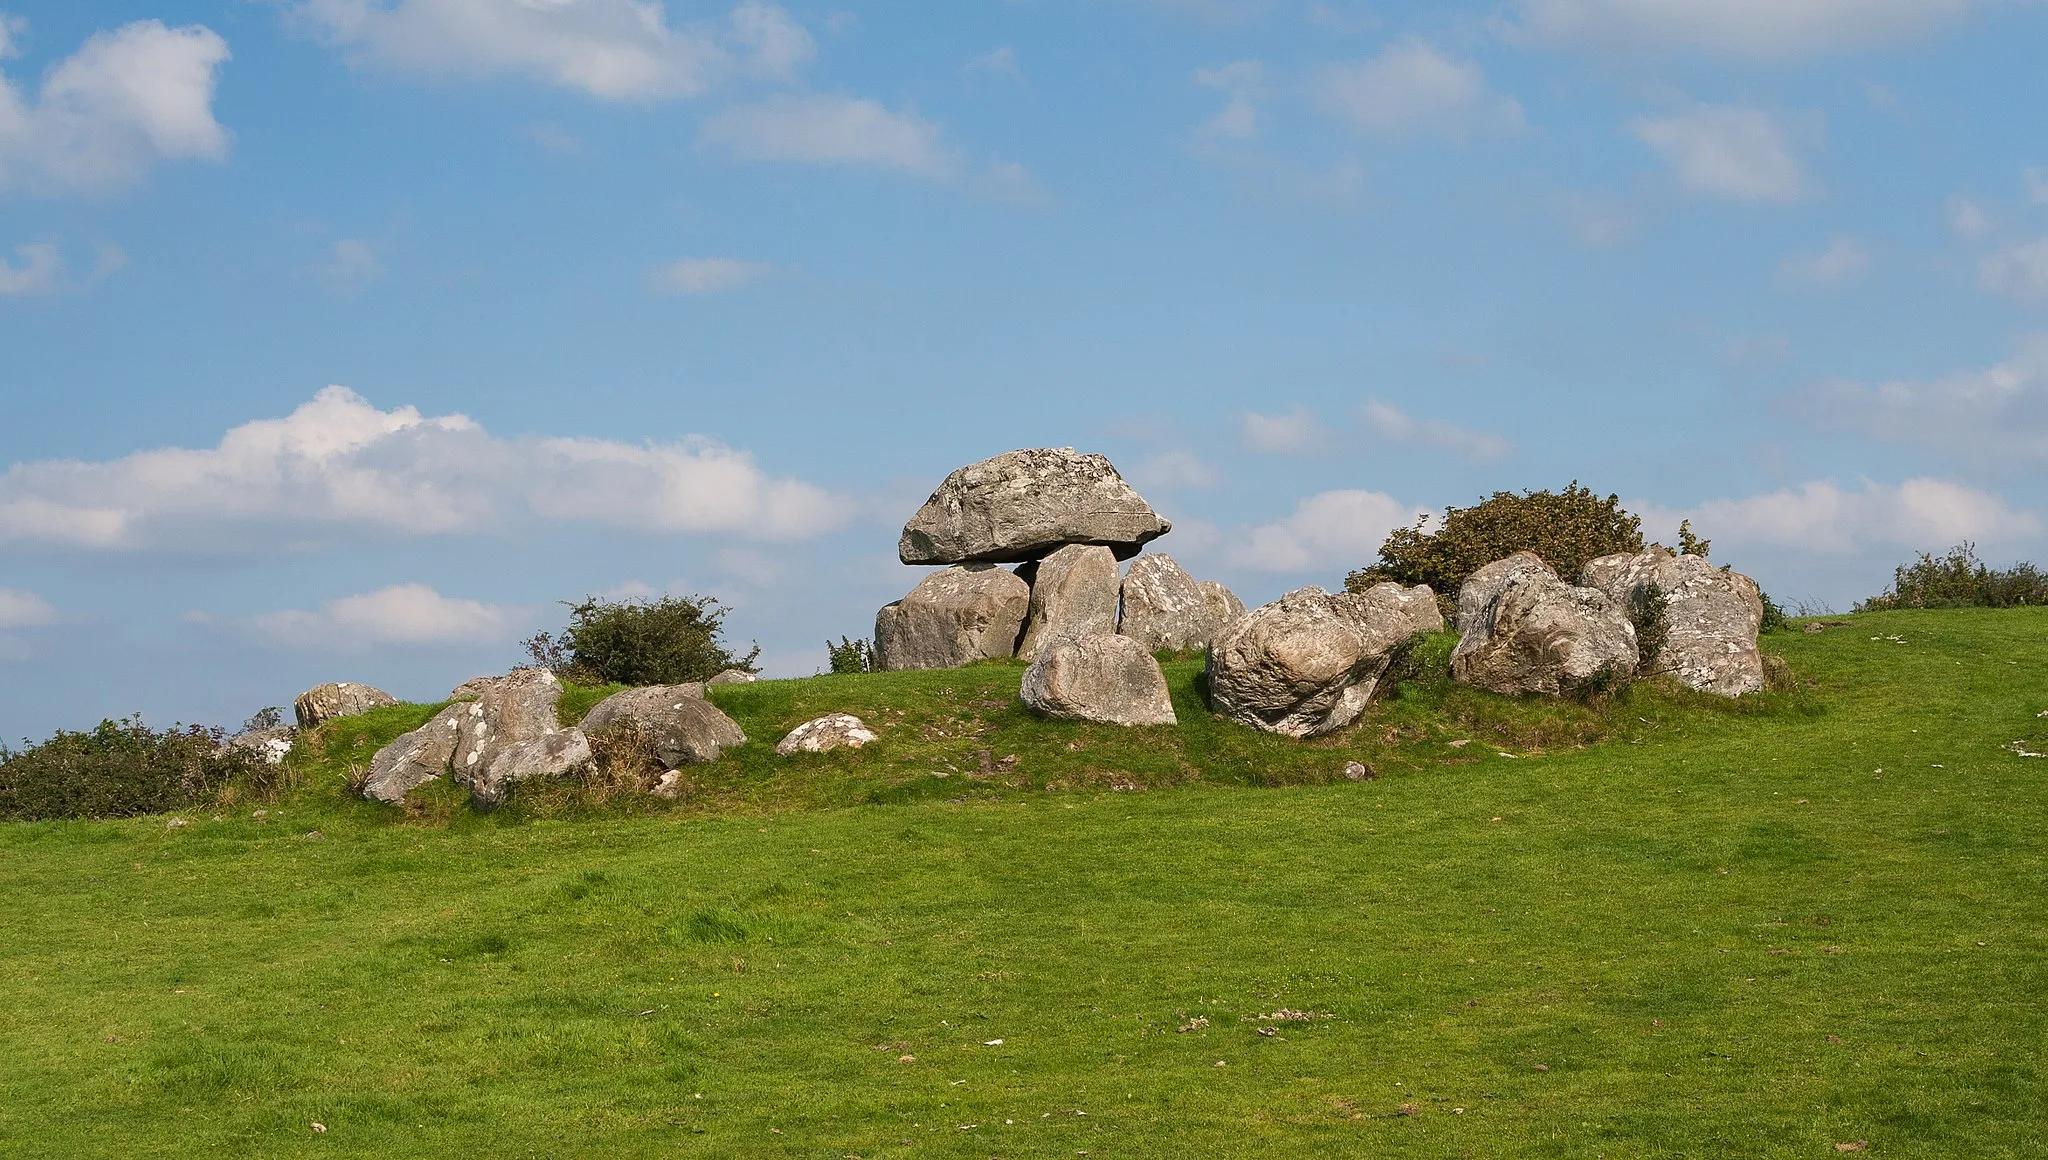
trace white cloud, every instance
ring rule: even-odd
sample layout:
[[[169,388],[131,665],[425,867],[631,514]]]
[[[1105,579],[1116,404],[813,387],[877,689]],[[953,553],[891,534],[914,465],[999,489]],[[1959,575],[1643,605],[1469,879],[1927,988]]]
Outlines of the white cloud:
[[[220,159],[228,152],[229,134],[212,116],[216,68],[230,57],[225,40],[201,25],[170,29],[159,21],[146,19],[91,36],[76,53],[47,71],[33,103],[8,79],[0,76],[0,188],[47,193],[102,190],[134,182],[157,160]]]
[[[970,59],[964,67],[967,72],[984,72],[1018,79],[1022,79],[1022,72],[1017,63],[1013,49],[1009,46],[1005,45]]]
[[[700,127],[701,140],[745,160],[881,166],[928,178],[944,179],[956,172],[956,161],[944,145],[939,127],[911,112],[895,112],[872,100],[840,95],[812,94],[778,94],[756,104],[731,107],[707,118]]]
[[[1514,447],[1508,439],[1494,433],[1471,430],[1438,420],[1416,420],[1399,407],[1377,400],[1370,400],[1359,409],[1360,420],[1369,431],[1390,442],[1407,443],[1452,452],[1474,463],[1484,463],[1500,459],[1511,453]]]
[[[1287,573],[1327,567],[1358,568],[1374,560],[1388,533],[1429,515],[1425,510],[1405,505],[1383,493],[1358,490],[1327,491],[1301,500],[1290,518],[1250,529],[1243,538],[1226,549],[1228,563],[1247,570]]]
[[[1194,78],[1197,84],[1225,92],[1228,98],[1223,108],[1197,129],[1200,135],[1237,140],[1248,139],[1256,134],[1259,119],[1252,99],[1264,80],[1264,67],[1261,61],[1248,59],[1194,71]]]
[[[1311,450],[1323,440],[1322,426],[1313,413],[1303,408],[1297,408],[1285,414],[1271,416],[1248,412],[1240,414],[1240,435],[1246,446],[1253,451],[1270,454],[1285,454]]]
[[[346,388],[328,387],[283,419],[256,420],[234,428],[213,449],[152,449],[107,462],[39,461],[16,463],[0,475],[0,542],[33,541],[99,549],[276,550],[347,532],[416,536],[479,533],[554,521],[593,523],[657,534],[721,533],[768,540],[801,538],[838,526],[851,514],[851,501],[799,480],[770,478],[746,454],[694,435],[673,443],[632,444],[592,438],[496,438],[462,414],[427,418],[410,406],[383,412]]]
[[[1723,546],[1790,549],[1803,553],[1849,554],[1876,547],[1928,549],[1970,540],[2003,540],[2039,534],[2041,522],[2031,513],[2013,508],[1997,495],[1948,480],[1915,477],[1895,486],[1864,480],[1853,490],[1829,481],[1816,481],[1762,495],[1716,499],[1682,510],[1643,504],[1630,505],[1650,527],[1675,527],[1681,519],[1689,519],[1697,533],[1715,541],[1720,556]]]
[[[770,263],[724,258],[688,258],[659,268],[652,273],[654,287],[665,292],[693,295],[716,293],[766,278],[774,271]]]
[[[1788,133],[1774,118],[1759,109],[1737,106],[1704,106],[1688,112],[1661,118],[1640,118],[1631,123],[1635,135],[1664,158],[1687,190],[1702,195],[1749,203],[1789,203],[1811,195],[1809,180]]]
[[[362,239],[346,238],[332,243],[325,258],[310,270],[313,278],[332,293],[344,297],[351,297],[365,291],[381,272],[382,265],[370,243]]]
[[[292,648],[358,651],[381,645],[450,645],[498,643],[509,639],[515,632],[519,611],[472,600],[446,597],[425,585],[412,582],[331,601],[316,611],[284,610],[254,616],[246,623],[271,644]]]
[[[525,136],[536,145],[551,152],[567,156],[580,155],[583,149],[583,143],[579,138],[560,126],[549,122],[537,122],[526,127]]]
[[[1949,222],[1952,232],[1962,241],[1973,242],[1985,235],[1990,229],[1989,219],[1979,206],[1967,198],[1958,196],[1950,199],[1948,204]]]
[[[1436,136],[1461,139],[1480,129],[1518,129],[1524,121],[1519,104],[1488,89],[1482,70],[1473,62],[1449,58],[1421,40],[1411,38],[1392,44],[1376,57],[1325,68],[1313,84],[1319,106],[1363,135],[1386,137]]]
[[[56,618],[56,610],[34,592],[18,589],[0,588],[0,629],[7,629],[42,626],[52,623]],[[4,34],[5,28],[0,26],[0,34]]]
[[[754,0],[738,5],[722,27],[669,25],[662,4],[643,0],[394,0],[303,0],[291,10],[301,23],[360,63],[431,76],[522,76],[608,100],[645,100],[698,96],[725,80],[744,75],[786,79],[816,54],[811,36],[779,7]]]
[[[1554,205],[1580,244],[1596,249],[1609,248],[1623,244],[1634,236],[1637,224],[1634,215],[1625,204],[1568,193],[1555,198]]]
[[[1857,281],[1868,271],[1874,260],[1871,251],[1858,240],[1844,235],[1833,239],[1827,248],[1817,253],[1794,255],[1782,260],[1773,277],[1777,285],[1794,287],[1837,288]]]
[[[2024,301],[2048,299],[2048,235],[2007,246],[1984,256],[1979,262],[1979,283],[1985,290]]]
[[[22,259],[19,265],[0,259],[0,296],[45,295],[56,291],[63,268],[62,254],[57,246],[45,243],[33,243],[16,246],[15,252]]]
[[[1987,458],[2032,463],[2048,460],[2048,333],[2024,337],[2014,357],[1985,369],[1964,371],[1929,381],[1900,380],[1873,385],[1847,381],[1828,382],[1807,390],[1791,401],[1793,412],[1823,429],[1852,431],[1885,441],[1935,447],[1977,462]]]
[[[1198,489],[1213,485],[1218,478],[1215,469],[1192,452],[1183,450],[1160,452],[1138,463],[1129,474],[1130,478],[1140,486],[1167,489],[1183,488]]]
[[[2038,167],[2028,167],[2022,171],[2022,180],[2030,202],[2037,205],[2048,205],[2048,168]]]
[[[1689,50],[1757,59],[1783,59],[1908,42],[1971,12],[1972,0],[1520,0],[1518,34],[1543,43],[1626,51]]]

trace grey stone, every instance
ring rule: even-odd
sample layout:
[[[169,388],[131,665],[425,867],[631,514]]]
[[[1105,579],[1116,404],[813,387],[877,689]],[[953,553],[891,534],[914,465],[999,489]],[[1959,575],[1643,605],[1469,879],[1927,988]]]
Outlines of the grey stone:
[[[1520,553],[1481,568],[1461,589],[1457,613],[1460,641],[1451,658],[1452,676],[1458,681],[1507,695],[1567,693],[1602,674],[1634,675],[1639,659],[1634,629],[1622,607],[1598,589],[1567,584],[1534,554]]]
[[[398,805],[412,789],[447,772],[460,734],[460,723],[471,707],[466,704],[452,704],[444,708],[424,725],[393,740],[375,754],[361,791],[364,798]]]
[[[1020,697],[1027,707],[1047,717],[1129,726],[1172,724],[1177,722],[1163,673],[1150,651],[1133,638],[1119,635],[1098,635],[1063,639],[1050,645],[1024,673]]]
[[[1375,780],[1376,775],[1372,768],[1360,762],[1354,760],[1346,763],[1344,770],[1344,775],[1348,780],[1357,781]]]
[[[532,775],[531,770],[565,754],[568,741],[548,747],[530,747],[525,745],[562,731],[555,714],[562,687],[553,673],[543,667],[520,668],[485,687],[475,702],[457,702],[458,739],[451,765],[453,779],[471,792],[473,802],[488,808],[501,802],[510,783]],[[567,772],[574,766],[566,766],[557,772]]]
[[[1279,600],[1248,612],[1217,637],[1210,647],[1208,677],[1212,707],[1223,716],[1258,729],[1299,738],[1321,736],[1352,724],[1367,706],[1396,649],[1417,633],[1415,603],[1418,597],[1396,585],[1382,585],[1364,594],[1330,594],[1313,585],[1287,594]]]
[[[1070,543],[1109,545],[1121,560],[1172,528],[1126,483],[1104,456],[1060,448],[1017,450],[954,471],[903,528],[898,554],[904,564],[1005,563],[1034,560]]]
[[[294,701],[296,719],[301,729],[311,729],[328,720],[358,714],[373,708],[398,704],[397,700],[389,694],[368,685],[346,682],[319,685],[300,694]]]
[[[1092,545],[1068,545],[1039,561],[1032,572],[1026,629],[1015,655],[1029,663],[1053,643],[1079,636],[1114,634],[1117,630],[1119,587],[1116,561],[1109,548]]]
[[[485,810],[501,805],[513,783],[536,778],[568,776],[586,768],[592,762],[592,752],[586,734],[578,728],[565,728],[537,737],[501,745],[493,750],[490,760],[478,771],[470,771],[462,779],[470,790],[473,804]]]
[[[888,671],[960,667],[975,660],[1013,657],[1030,606],[1030,587],[1013,573],[989,564],[948,567],[926,576],[905,598],[882,608],[877,615],[874,639],[877,668]]]
[[[748,683],[753,683],[758,679],[756,674],[738,669],[726,669],[708,679],[704,684],[709,685],[718,685]]]
[[[246,731],[227,740],[224,745],[226,749],[250,753],[267,764],[273,765],[281,763],[292,748],[298,731],[295,727],[282,725],[269,728]]]
[[[1122,605],[1117,631],[1138,641],[1149,650],[1179,650],[1207,646],[1218,624],[1207,595],[1196,581],[1168,555],[1146,554],[1131,562],[1121,587]]]
[[[776,745],[775,752],[782,757],[800,753],[818,753],[840,748],[859,748],[879,738],[859,717],[849,714],[832,714],[806,721],[795,728]]]
[[[1199,581],[1198,585],[1204,600],[1210,625],[1210,641],[1219,635],[1239,618],[1246,614],[1247,608],[1240,598],[1219,581]]]
[[[1645,597],[1653,584],[1664,594],[1667,638],[1652,663],[1652,671],[1666,674],[1699,691],[1734,697],[1766,688],[1764,664],[1757,642],[1763,615],[1762,594],[1752,578],[1720,569],[1702,556],[1675,555],[1665,548],[1653,547],[1641,553],[1605,556],[1587,563],[1581,582],[1599,589],[1626,610]]]
[[[618,692],[595,705],[582,721],[582,730],[592,734],[630,724],[640,729],[641,743],[666,767],[713,762],[726,750],[746,743],[746,737],[736,722],[688,686],[651,686]]]
[[[450,691],[445,701],[473,700],[481,696],[484,691],[503,678],[496,676],[478,676],[470,679],[460,684]]]

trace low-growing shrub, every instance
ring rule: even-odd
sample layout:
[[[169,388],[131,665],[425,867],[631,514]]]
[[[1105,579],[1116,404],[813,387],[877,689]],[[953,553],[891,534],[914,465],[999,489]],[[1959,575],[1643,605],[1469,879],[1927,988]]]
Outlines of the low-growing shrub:
[[[2031,563],[2021,562],[2006,570],[1993,570],[1976,557],[1973,543],[1967,541],[1950,549],[1941,559],[1923,551],[1913,563],[1896,567],[1893,585],[1884,593],[1856,604],[1855,612],[1910,608],[2005,607],[2048,604],[2048,575]]]
[[[587,685],[619,684],[640,686],[702,681],[730,668],[751,672],[760,651],[758,644],[743,657],[732,652],[722,639],[722,623],[729,609],[710,596],[665,596],[655,601],[602,601],[591,596],[579,603],[569,603],[571,623],[557,636],[544,631],[524,643],[534,661],[568,680]]]
[[[1522,550],[1533,551],[1562,576],[1575,578],[1587,562],[1602,555],[1643,550],[1640,519],[1622,509],[1615,494],[1602,498],[1574,482],[1560,492],[1533,490],[1519,494],[1501,491],[1469,508],[1448,507],[1433,531],[1427,518],[1408,528],[1396,529],[1381,546],[1378,562],[1348,574],[1345,588],[1358,593],[1380,582],[1429,585],[1445,603],[1454,603],[1459,587],[1478,568]]]
[[[158,813],[205,803],[240,781],[262,794],[278,771],[249,750],[223,747],[224,731],[197,726],[152,730],[136,716],[119,721],[105,720],[89,732],[59,731],[49,739],[16,752],[0,745],[0,819],[21,820],[124,817]]]

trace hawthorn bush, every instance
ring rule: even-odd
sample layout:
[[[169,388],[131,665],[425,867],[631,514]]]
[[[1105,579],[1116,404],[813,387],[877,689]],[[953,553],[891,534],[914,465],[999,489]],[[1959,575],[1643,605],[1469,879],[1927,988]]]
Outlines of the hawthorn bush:
[[[1600,498],[1574,481],[1562,491],[1534,490],[1519,493],[1499,491],[1470,508],[1447,507],[1435,530],[1427,530],[1428,520],[1394,531],[1381,547],[1378,562],[1347,575],[1346,590],[1357,592],[1383,582],[1429,585],[1443,601],[1454,602],[1460,586],[1478,568],[1522,550],[1534,552],[1566,579],[1575,578],[1588,561],[1607,554],[1642,551],[1644,545],[1639,518],[1621,509],[1617,495]]]

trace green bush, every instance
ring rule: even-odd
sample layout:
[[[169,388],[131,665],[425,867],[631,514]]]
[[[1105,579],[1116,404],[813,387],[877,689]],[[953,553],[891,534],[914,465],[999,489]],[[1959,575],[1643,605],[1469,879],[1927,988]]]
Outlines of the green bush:
[[[196,726],[175,726],[159,733],[132,716],[121,721],[105,720],[89,732],[59,731],[48,740],[16,752],[0,745],[0,818],[19,820],[122,817],[160,813],[207,802],[238,779],[247,779],[260,790],[276,771],[248,750],[222,748],[223,731]]]
[[[1381,548],[1378,562],[1347,575],[1345,588],[1356,593],[1381,582],[1429,585],[1445,602],[1454,602],[1460,585],[1478,568],[1523,550],[1533,551],[1565,578],[1575,578],[1589,560],[1608,554],[1641,551],[1644,545],[1639,518],[1621,509],[1616,495],[1599,498],[1575,481],[1562,491],[1497,492],[1470,508],[1447,507],[1436,531],[1426,531],[1427,521],[1393,531]]]
[[[592,596],[579,603],[564,602],[570,609],[571,622],[558,637],[544,631],[524,643],[535,662],[579,684],[661,685],[705,680],[729,668],[752,672],[760,651],[758,644],[744,656],[735,655],[721,639],[722,622],[728,611],[716,598],[705,596],[665,596],[655,601],[600,601]]]
[[[1950,549],[1944,557],[1938,558],[1927,552],[1919,553],[1917,561],[1895,568],[1894,584],[1883,594],[1856,604],[1855,612],[1913,608],[2004,607],[2048,604],[2048,576],[2031,563],[2018,563],[2008,570],[1993,570],[1977,559],[1972,542],[1965,542]]]
[[[1637,672],[1645,674],[1655,672],[1658,658],[1669,637],[1668,610],[1669,598],[1661,587],[1653,582],[1631,591],[1627,612],[1635,632],[1640,658]]]
[[[873,646],[868,639],[850,639],[843,636],[837,645],[827,640],[830,669],[831,673],[863,673],[875,670]]]

